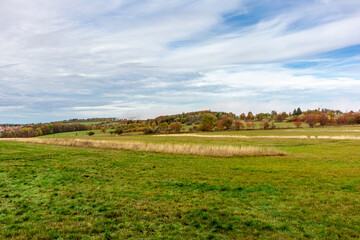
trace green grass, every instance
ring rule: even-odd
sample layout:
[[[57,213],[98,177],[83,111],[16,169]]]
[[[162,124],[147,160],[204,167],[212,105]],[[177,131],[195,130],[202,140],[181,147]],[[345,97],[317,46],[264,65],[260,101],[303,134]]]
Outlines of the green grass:
[[[0,239],[30,239],[122,239],[126,238],[139,239],[295,239],[314,238],[319,239],[360,238],[360,141],[311,140],[307,139],[243,139],[136,136],[117,136],[98,133],[92,136],[71,133],[53,135],[64,138],[78,138],[120,141],[134,140],[147,142],[190,143],[221,145],[250,145],[274,147],[290,154],[283,157],[247,157],[225,158],[179,155],[119,150],[80,148],[5,142],[0,142]],[[359,133],[319,132],[314,129],[298,129],[299,133],[282,130],[230,132],[209,133],[213,134],[248,135],[331,135],[359,135]],[[356,128],[340,128],[340,130],[360,129]]]

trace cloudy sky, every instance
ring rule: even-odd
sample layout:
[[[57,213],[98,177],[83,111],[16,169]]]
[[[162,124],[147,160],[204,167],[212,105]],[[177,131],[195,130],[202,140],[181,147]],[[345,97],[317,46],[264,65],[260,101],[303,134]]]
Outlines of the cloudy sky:
[[[360,0],[311,0],[295,1],[273,0],[125,0],[0,0],[0,123],[9,122],[17,123],[42,122],[75,118],[102,117],[125,117],[148,118],[163,114],[169,114],[208,109],[235,112],[289,111],[299,106],[304,109],[322,107],[350,110],[359,110],[360,103]]]

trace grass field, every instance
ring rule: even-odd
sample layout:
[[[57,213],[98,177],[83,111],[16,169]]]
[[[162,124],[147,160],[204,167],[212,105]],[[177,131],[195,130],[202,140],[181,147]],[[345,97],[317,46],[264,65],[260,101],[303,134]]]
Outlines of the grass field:
[[[71,147],[12,142],[0,142],[0,184],[1,188],[0,223],[0,239],[125,239],[245,239],[356,239],[360,238],[360,140],[292,139],[273,138],[269,139],[250,138],[244,139],[215,137],[199,138],[188,136],[118,136],[97,133],[91,137],[82,132],[45,136],[66,139],[87,139],[125,142],[130,141],[163,144],[183,144],[268,147],[286,152],[288,156],[244,157],[216,157],[95,148]],[[198,133],[207,135],[252,136],[360,136],[360,126],[359,127],[328,128],[280,130]]]

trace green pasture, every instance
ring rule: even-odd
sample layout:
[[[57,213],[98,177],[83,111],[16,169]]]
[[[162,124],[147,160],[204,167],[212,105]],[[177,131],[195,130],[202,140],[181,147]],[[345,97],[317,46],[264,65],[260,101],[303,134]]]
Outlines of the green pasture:
[[[100,140],[219,145],[252,145],[270,147],[287,152],[288,156],[264,157],[244,157],[224,158],[102,149],[81,148],[6,142],[0,142],[0,239],[360,239],[360,141],[304,139],[249,139],[177,137],[144,135],[128,136],[118,136],[96,132],[92,137],[85,132],[63,133],[45,137],[93,139]],[[359,126],[352,127],[281,130],[262,130],[201,133],[196,134],[246,135],[250,136],[273,135],[277,136],[302,135],[310,136],[321,135],[331,136],[344,135],[360,136],[360,132],[343,132],[350,130],[360,130]]]
[[[285,129],[273,129],[263,130],[259,129],[253,130],[227,131],[200,132],[190,133],[186,134],[207,135],[221,135],[238,136],[236,135],[245,136],[308,136],[306,137],[315,136],[360,136],[360,125],[355,126],[333,127],[301,128]],[[140,132],[129,133],[118,135],[107,133],[100,133],[100,130],[90,130],[96,133],[95,135],[91,136],[86,135],[89,131],[72,132],[41,136],[41,138],[67,138],[72,139],[76,138],[81,139],[104,140],[109,140],[122,141],[127,140],[140,141],[159,142],[176,141],[174,142],[184,141],[180,139],[186,139],[191,142],[195,141],[206,142],[210,141],[216,144],[221,144],[225,141],[233,141],[243,143],[243,139],[237,139],[233,140],[225,139],[206,139],[202,138],[200,139],[192,137],[182,137],[181,133],[175,137],[171,136],[167,137],[167,134],[159,134],[162,136],[154,135],[144,135]],[[255,143],[258,141],[261,139],[257,139]],[[271,142],[267,141],[271,144]]]

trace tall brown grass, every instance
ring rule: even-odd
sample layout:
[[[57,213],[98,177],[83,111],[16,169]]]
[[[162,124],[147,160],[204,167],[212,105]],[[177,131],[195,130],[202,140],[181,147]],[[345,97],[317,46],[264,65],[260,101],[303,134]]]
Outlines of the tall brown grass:
[[[104,141],[74,139],[49,139],[27,138],[3,138],[5,139],[0,139],[0,141],[20,142],[29,143],[48,144],[65,146],[78,147],[100,148],[113,149],[158,152],[176,154],[198,155],[222,157],[247,156],[281,156],[286,155],[284,152],[252,146],[236,147],[238,146],[220,146],[198,145],[176,144],[145,143],[143,142],[126,142]]]
[[[360,137],[358,136],[319,136],[316,138],[321,139],[337,140],[360,140]]]
[[[191,134],[167,134],[165,135],[154,135],[157,136],[173,136],[182,137],[180,136],[187,137],[185,136],[191,137],[210,138],[231,138],[248,139],[252,139],[257,138],[262,139],[260,138],[269,139],[275,139],[273,138],[280,139],[308,139],[308,137],[306,136],[254,136],[236,135],[209,135]]]

